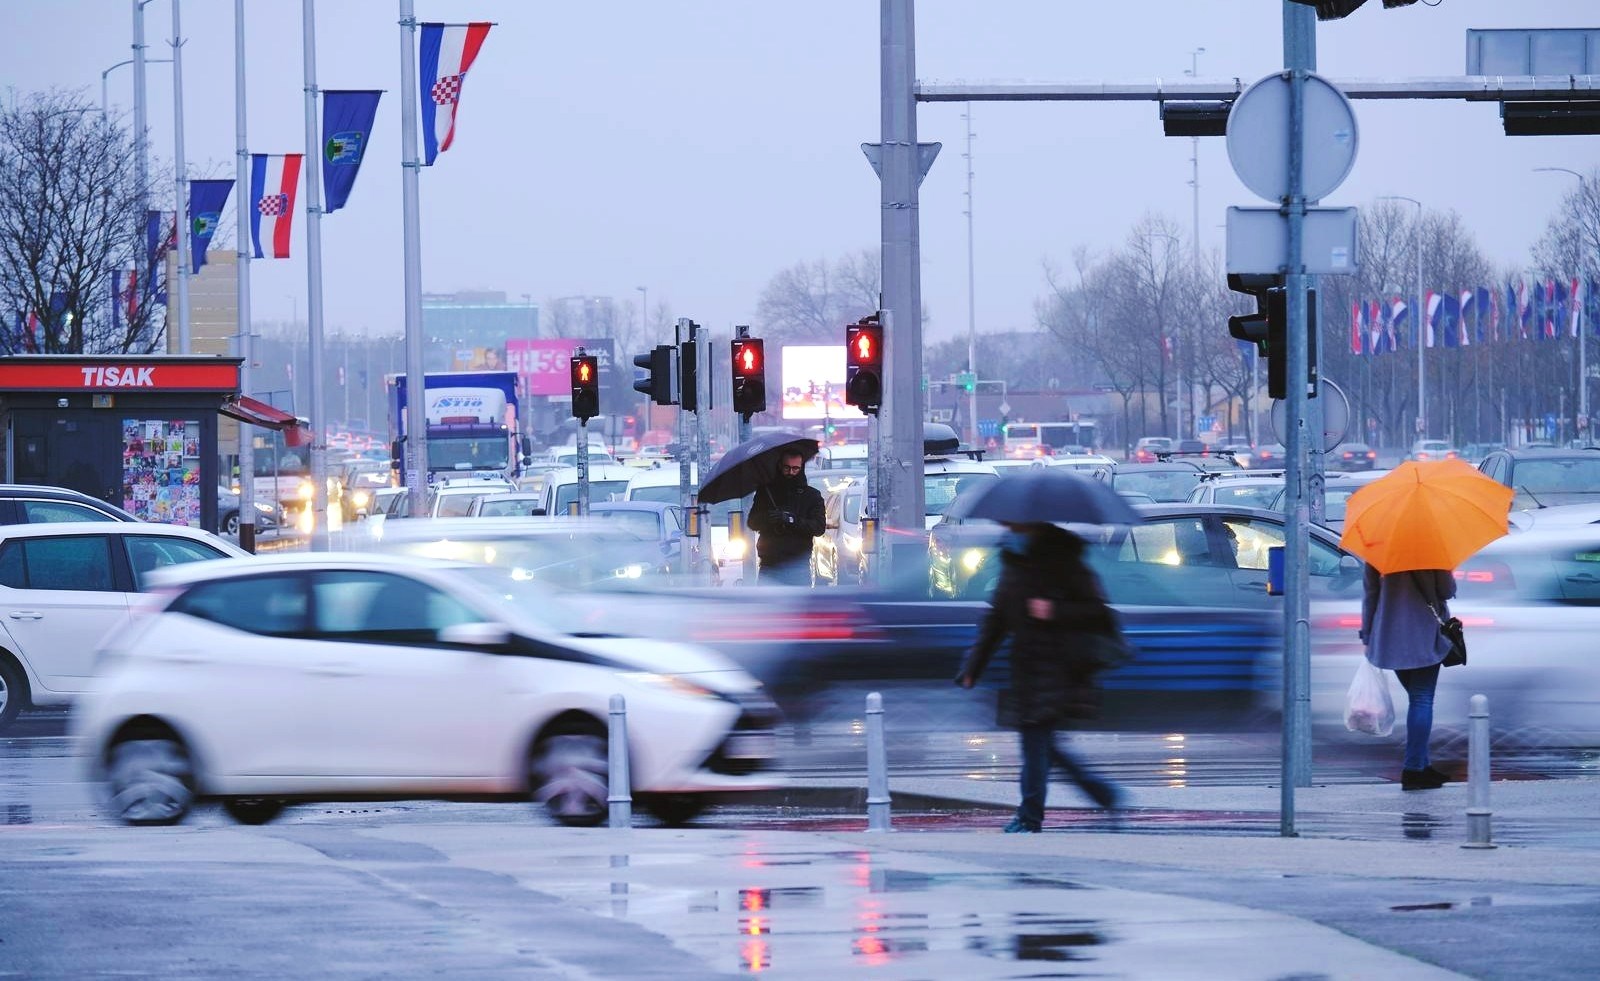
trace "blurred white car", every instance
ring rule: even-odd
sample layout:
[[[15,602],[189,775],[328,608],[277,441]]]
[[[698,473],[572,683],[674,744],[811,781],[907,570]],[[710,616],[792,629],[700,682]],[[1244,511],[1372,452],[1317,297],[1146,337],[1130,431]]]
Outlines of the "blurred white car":
[[[769,786],[763,772],[774,756],[775,707],[751,676],[708,648],[615,635],[505,569],[395,556],[304,554],[218,564],[198,575],[169,575],[161,584],[166,606],[148,613],[101,652],[96,691],[78,704],[73,729],[118,818],[133,825],[179,822],[198,800],[216,799],[245,824],[270,820],[291,800],[534,798],[563,824],[595,825],[607,814],[607,722],[611,695],[625,697],[634,799],[666,822],[685,821],[707,803],[707,795]]]
[[[76,521],[0,527],[0,603],[6,614],[0,621],[0,730],[4,729],[23,707],[65,704],[90,687],[94,652],[102,637],[124,629],[152,570],[165,566],[248,555],[230,543],[204,531],[180,526],[142,522]]]

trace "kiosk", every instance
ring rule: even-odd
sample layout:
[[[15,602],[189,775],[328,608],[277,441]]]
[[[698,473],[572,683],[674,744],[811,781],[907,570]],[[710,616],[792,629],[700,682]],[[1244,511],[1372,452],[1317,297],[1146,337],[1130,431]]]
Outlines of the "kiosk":
[[[255,425],[279,429],[296,425],[295,417],[239,393],[241,358],[208,356],[98,355],[25,355],[0,358],[0,422],[6,435],[5,481],[69,487],[114,504],[145,520],[217,530],[217,488],[221,481],[218,447],[218,412]]]

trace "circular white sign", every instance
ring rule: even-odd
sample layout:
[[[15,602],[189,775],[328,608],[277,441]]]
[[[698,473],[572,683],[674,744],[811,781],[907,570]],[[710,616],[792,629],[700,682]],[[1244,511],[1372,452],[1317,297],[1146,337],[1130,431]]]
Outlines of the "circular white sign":
[[[1270,202],[1278,203],[1288,194],[1290,117],[1290,83],[1282,73],[1260,79],[1241,94],[1230,111],[1226,127],[1226,140],[1229,157],[1236,174],[1249,190]],[[1302,192],[1308,200],[1320,200],[1337,188],[1352,170],[1358,143],[1357,125],[1351,104],[1345,95],[1321,76],[1309,74],[1304,89]]]
[[[1321,451],[1328,454],[1343,441],[1348,432],[1350,417],[1350,405],[1347,396],[1339,386],[1330,380],[1322,379],[1319,383],[1319,400],[1322,408],[1323,441]],[[1286,400],[1278,399],[1273,401],[1270,413],[1270,423],[1273,435],[1279,443],[1286,444],[1285,433]]]

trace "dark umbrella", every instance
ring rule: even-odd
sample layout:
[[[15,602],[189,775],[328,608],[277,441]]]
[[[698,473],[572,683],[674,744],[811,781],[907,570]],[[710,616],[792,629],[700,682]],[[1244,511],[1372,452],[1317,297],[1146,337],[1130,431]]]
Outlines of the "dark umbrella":
[[[1012,523],[1050,522],[1101,525],[1127,525],[1140,523],[1142,519],[1123,498],[1104,482],[1091,479],[1064,469],[1041,467],[1029,469],[1026,473],[1004,476],[975,491],[970,500],[961,500],[960,516]]]
[[[788,431],[774,431],[761,434],[730,449],[711,470],[702,484],[699,495],[700,502],[714,503],[736,499],[752,493],[758,488],[774,480],[778,474],[779,462],[784,455],[797,453],[805,460],[809,460],[819,452],[818,440]]]

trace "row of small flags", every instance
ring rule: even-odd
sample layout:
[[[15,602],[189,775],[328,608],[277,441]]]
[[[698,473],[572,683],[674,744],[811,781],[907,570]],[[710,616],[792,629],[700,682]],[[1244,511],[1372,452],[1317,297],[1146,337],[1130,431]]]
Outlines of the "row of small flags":
[[[1453,293],[1426,291],[1421,335],[1423,346],[1452,348],[1505,341],[1540,340],[1579,336],[1584,322],[1600,337],[1600,280],[1573,278],[1568,281],[1546,280],[1542,283],[1514,280],[1496,288],[1482,286]],[[1353,355],[1376,355],[1414,347],[1417,339],[1409,328],[1410,310],[1403,299],[1352,301],[1350,323],[1350,350]]]
[[[491,27],[490,23],[430,24],[420,26],[419,93],[425,166],[432,166],[438,155],[452,147],[463,82]],[[346,205],[372,132],[381,92],[374,90],[329,90],[323,92],[323,214],[333,213]],[[304,154],[251,154],[250,233],[255,259],[289,259],[292,227]],[[191,274],[206,263],[207,251],[235,182],[229,179],[191,181],[189,195]],[[149,303],[166,304],[165,283],[159,273],[168,251],[177,245],[174,212],[148,211],[146,225],[145,289]],[[114,320],[118,325],[134,322],[139,310],[141,287],[138,269],[118,270],[112,277],[111,298]],[[38,316],[31,313],[26,321],[36,329]],[[24,343],[35,334],[23,333]]]

